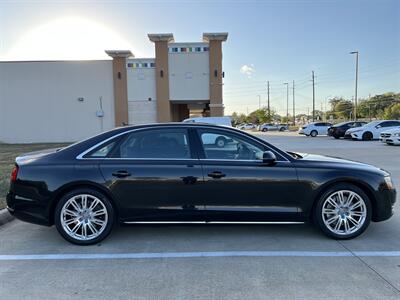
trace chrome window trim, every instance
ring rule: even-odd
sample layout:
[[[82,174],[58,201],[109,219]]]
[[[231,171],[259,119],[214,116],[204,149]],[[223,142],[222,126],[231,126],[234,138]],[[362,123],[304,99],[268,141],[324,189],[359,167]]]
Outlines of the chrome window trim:
[[[97,157],[99,158],[89,157],[85,158],[84,156],[93,150],[97,148],[111,140],[123,135],[131,133],[136,131],[140,131],[150,129],[173,128],[178,129],[183,127],[179,126],[170,125],[172,126],[158,127],[143,127],[137,128],[119,133],[102,141],[98,143],[76,156],[76,160],[167,160],[178,161],[209,160],[213,159],[205,159],[183,158],[117,158]],[[196,124],[196,125],[187,124],[184,128],[186,129],[191,128],[205,128],[217,130],[221,129],[216,127],[211,126],[207,126],[207,124],[201,125]],[[251,136],[247,136],[238,130],[232,130],[232,133],[240,135],[246,138],[250,139],[259,144],[261,142]],[[292,162],[274,149],[269,149],[275,154],[277,154],[285,160],[277,160],[277,162]],[[215,159],[215,161],[233,161],[258,162],[262,160],[223,160]],[[222,130],[230,131],[231,128],[222,128]],[[284,152],[283,150],[280,151]]]

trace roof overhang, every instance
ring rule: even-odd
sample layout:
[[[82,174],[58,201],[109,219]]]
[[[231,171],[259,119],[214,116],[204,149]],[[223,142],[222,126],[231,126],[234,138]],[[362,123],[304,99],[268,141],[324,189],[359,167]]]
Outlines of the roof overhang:
[[[217,33],[203,33],[203,41],[209,42],[210,41],[215,40],[219,41],[223,41],[223,42],[227,40],[228,34],[227,32],[221,32]]]
[[[113,58],[118,57],[126,57],[124,58],[130,57],[134,57],[134,56],[130,50],[105,50],[106,54]]]
[[[153,42],[173,42],[174,40],[173,34],[171,33],[162,33],[158,34],[148,34],[148,38]]]

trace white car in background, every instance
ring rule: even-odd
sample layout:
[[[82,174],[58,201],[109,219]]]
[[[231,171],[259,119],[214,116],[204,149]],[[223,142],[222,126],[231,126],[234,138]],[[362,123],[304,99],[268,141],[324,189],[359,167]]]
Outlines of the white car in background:
[[[318,135],[326,135],[328,134],[328,130],[332,125],[331,123],[323,122],[312,122],[314,123],[310,123],[299,128],[299,134],[303,134],[307,136],[315,137]]]
[[[244,123],[246,124],[241,124],[236,127],[239,129],[244,130],[248,130],[256,128],[256,126],[252,123]]]
[[[184,123],[205,123],[210,124],[227,126],[232,127],[231,118],[229,117],[192,117],[194,118],[189,118],[182,121]],[[203,144],[204,143],[209,146],[215,146],[219,148],[223,148],[227,144],[231,142],[232,142],[232,140],[224,136],[217,136],[214,134],[204,134],[202,137]]]
[[[389,145],[400,145],[400,127],[396,127],[393,129],[391,129],[383,131],[380,135],[380,138],[381,142],[386,143]]]
[[[356,128],[352,128],[346,131],[345,136],[349,136],[354,140],[360,140],[367,141],[380,138],[380,134],[384,131],[395,128],[400,126],[400,120],[376,120],[378,121],[373,121],[361,127]]]
[[[189,118],[182,121],[184,123],[204,123],[218,125],[222,125],[232,127],[231,117],[193,117],[193,118]]]

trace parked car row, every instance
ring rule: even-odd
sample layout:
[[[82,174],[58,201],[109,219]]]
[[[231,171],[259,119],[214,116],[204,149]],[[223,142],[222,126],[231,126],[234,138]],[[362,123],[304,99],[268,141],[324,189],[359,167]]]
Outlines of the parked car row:
[[[326,135],[334,137],[335,139],[344,138],[366,141],[378,139],[387,144],[396,145],[400,144],[400,120],[376,120],[368,123],[361,121],[352,121],[339,123],[335,125],[325,122],[314,122],[303,126],[299,128],[299,134],[303,134],[307,136],[315,137],[318,135]]]

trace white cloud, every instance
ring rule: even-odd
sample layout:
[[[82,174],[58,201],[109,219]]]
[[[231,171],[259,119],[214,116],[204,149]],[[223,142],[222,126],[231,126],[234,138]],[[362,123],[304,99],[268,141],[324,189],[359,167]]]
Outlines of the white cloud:
[[[250,78],[252,76],[255,71],[254,65],[253,64],[247,65],[246,64],[244,65],[240,68],[240,73],[244,74],[245,75]]]

